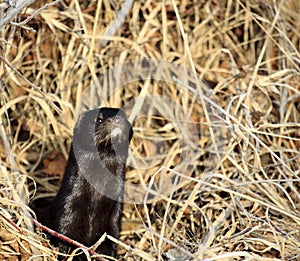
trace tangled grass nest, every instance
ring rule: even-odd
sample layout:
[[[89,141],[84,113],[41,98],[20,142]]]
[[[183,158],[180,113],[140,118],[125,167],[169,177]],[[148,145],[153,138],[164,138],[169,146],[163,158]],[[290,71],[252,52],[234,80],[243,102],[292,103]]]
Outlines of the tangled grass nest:
[[[120,259],[137,260],[300,260],[300,80],[300,4],[298,0],[278,1],[265,0],[247,1],[135,1],[118,28],[116,22],[123,3],[116,1],[97,1],[68,0],[49,2],[38,2],[23,9],[1,26],[1,51],[0,166],[1,260],[56,260],[57,249],[50,246],[43,231],[34,227],[32,219],[36,215],[29,207],[29,203],[55,196],[65,166],[72,135],[72,127],[77,114],[83,109],[104,106],[123,107],[133,123],[135,134],[130,146],[121,236],[118,241]],[[15,8],[8,3],[0,3],[2,19]],[[106,28],[116,29],[113,33]]]

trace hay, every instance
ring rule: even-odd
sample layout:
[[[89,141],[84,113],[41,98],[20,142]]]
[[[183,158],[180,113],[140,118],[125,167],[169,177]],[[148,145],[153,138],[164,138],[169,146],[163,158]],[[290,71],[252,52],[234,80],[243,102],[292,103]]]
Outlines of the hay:
[[[44,7],[45,3],[36,3],[21,11],[11,25],[7,22],[1,32],[1,90],[0,127],[1,233],[0,260],[26,260],[39,257],[43,260],[55,260],[56,251],[49,246],[43,232],[34,228],[30,217],[34,215],[27,204],[34,199],[46,199],[56,194],[62,170],[51,166],[61,166],[67,157],[72,134],[73,119],[86,107],[104,106],[123,107],[134,121],[135,136],[131,144],[128,166],[123,224],[119,245],[119,256],[129,260],[186,259],[213,260],[295,260],[300,259],[300,188],[299,184],[300,144],[300,90],[299,86],[300,6],[298,1],[185,1],[147,2],[135,1],[122,26],[111,36],[105,32],[117,16],[123,4],[116,1],[85,1],[69,0]],[[3,2],[0,6],[2,15],[14,8]]]

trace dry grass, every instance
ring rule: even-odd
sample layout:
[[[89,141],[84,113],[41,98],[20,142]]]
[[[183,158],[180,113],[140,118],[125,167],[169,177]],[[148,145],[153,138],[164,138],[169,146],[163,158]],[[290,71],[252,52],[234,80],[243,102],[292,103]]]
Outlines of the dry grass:
[[[212,260],[300,260],[300,155],[299,151],[300,143],[300,5],[298,0],[280,1],[263,0],[251,1],[169,1],[165,3],[149,1],[135,1],[123,24],[109,42],[100,44],[100,39],[109,25],[115,18],[122,4],[117,1],[90,1],[66,0],[66,7],[60,3],[49,7],[24,24],[7,24],[1,32],[1,106],[0,110],[1,202],[0,260],[55,259],[55,251],[47,246],[43,232],[35,232],[30,217],[31,210],[26,205],[34,198],[46,198],[54,195],[58,187],[57,181],[71,141],[73,119],[82,109],[82,105],[92,107],[105,106],[124,107],[134,122],[135,135],[131,145],[128,163],[126,199],[119,252],[121,257],[129,260],[186,259]],[[44,4],[40,3],[23,10],[15,22],[21,22]],[[48,159],[51,154],[59,152],[64,157]],[[154,59],[143,63],[143,69],[136,60]],[[50,169],[49,160],[54,162],[55,169]],[[1,13],[7,7],[1,4]],[[200,78],[209,84],[204,85]]]

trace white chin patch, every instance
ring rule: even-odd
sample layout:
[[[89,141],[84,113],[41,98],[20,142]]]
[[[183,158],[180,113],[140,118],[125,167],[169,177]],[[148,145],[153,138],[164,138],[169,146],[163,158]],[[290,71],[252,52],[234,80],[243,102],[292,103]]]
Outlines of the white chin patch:
[[[118,127],[117,127],[112,130],[111,135],[112,137],[116,137],[122,134],[122,130]]]

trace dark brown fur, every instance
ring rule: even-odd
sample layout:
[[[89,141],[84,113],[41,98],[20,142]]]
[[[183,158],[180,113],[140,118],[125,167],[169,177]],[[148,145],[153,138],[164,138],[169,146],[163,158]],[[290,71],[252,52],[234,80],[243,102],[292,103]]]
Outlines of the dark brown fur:
[[[56,231],[73,239],[89,247],[97,242],[104,232],[118,239],[120,230],[123,201],[125,170],[125,163],[128,151],[128,146],[132,136],[132,129],[130,124],[127,120],[125,113],[121,110],[112,108],[102,108],[95,110],[91,110],[81,114],[75,126],[73,140],[70,151],[68,162],[59,192],[53,202],[51,209],[51,220],[48,225]],[[96,252],[107,255],[116,256],[116,245],[109,240],[105,240],[96,250]],[[55,239],[54,243],[60,247],[60,251],[66,252],[70,246],[64,242]]]

